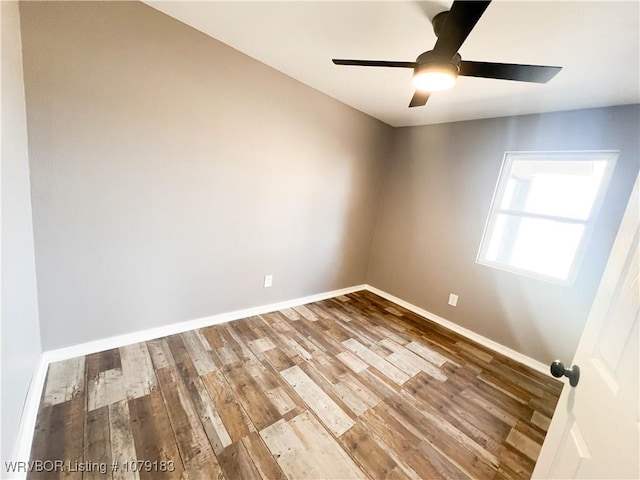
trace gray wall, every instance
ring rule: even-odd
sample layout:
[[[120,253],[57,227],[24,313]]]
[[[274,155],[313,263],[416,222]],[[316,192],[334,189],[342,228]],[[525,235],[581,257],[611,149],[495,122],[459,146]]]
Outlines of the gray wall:
[[[1,375],[2,381],[1,404],[2,438],[0,477],[4,468],[4,460],[18,460],[13,458],[16,436],[25,398],[41,350],[39,328],[29,177],[29,171],[23,77],[18,6],[17,2],[1,1],[0,8],[2,39],[1,37],[1,83],[2,87],[1,134],[1,253],[1,296],[2,300],[1,315]]]
[[[640,109],[636,105],[493,119],[398,129],[373,247],[368,283],[520,352],[546,363],[558,357],[568,363],[572,358],[638,170],[639,150],[638,140]],[[574,285],[566,288],[476,264],[475,260],[504,154],[507,150],[586,150],[609,149],[620,150],[618,162],[586,256]],[[461,296],[456,308],[447,305],[450,291]]]
[[[234,310],[365,283],[367,270],[392,128],[314,90],[139,2],[24,2],[21,9],[39,299],[43,348],[51,349]],[[265,273],[274,274],[273,288],[262,288]]]

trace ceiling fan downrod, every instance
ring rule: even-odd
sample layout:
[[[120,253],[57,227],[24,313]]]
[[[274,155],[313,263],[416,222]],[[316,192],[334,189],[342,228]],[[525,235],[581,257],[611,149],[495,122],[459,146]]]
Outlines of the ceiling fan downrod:
[[[441,33],[449,15],[449,11],[442,11],[434,16],[432,20],[432,26],[436,37],[439,37]]]

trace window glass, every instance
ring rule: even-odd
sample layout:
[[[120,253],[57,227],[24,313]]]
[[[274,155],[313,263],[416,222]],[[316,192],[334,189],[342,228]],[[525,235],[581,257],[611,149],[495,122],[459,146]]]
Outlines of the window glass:
[[[599,190],[608,163],[602,160],[584,161],[547,161],[525,160],[513,162],[505,193],[501,205],[501,209],[508,210],[519,210],[544,215],[574,218],[583,220],[588,218]]]
[[[549,153],[506,153],[504,162],[478,256],[478,262],[495,267],[562,283],[570,283],[575,274],[592,226],[617,157],[615,152],[553,152]]]

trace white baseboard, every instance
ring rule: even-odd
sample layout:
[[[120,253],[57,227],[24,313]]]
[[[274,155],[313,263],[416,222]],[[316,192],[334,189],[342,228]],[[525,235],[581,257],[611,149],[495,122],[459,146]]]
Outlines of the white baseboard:
[[[442,326],[474,341],[490,349],[508,357],[533,369],[550,377],[549,367],[543,363],[514,350],[457,324],[446,319],[421,308],[381,290],[369,285],[365,285],[365,289],[401,306]]]
[[[41,354],[37,363],[30,383],[22,413],[14,449],[14,455],[9,459],[4,460],[19,461],[29,461],[31,446],[41,399],[41,395],[44,385],[49,364]],[[27,473],[20,473],[6,472],[4,464],[0,468],[0,474],[7,475],[12,475],[11,480],[21,480],[26,478]],[[7,480],[9,477],[2,476]]]
[[[86,355],[196,329],[297,306],[363,290],[367,290],[441,325],[444,327],[540,372],[548,374],[548,367],[540,362],[421,308],[367,284],[345,288],[281,302],[224,313],[193,320],[126,334],[43,352],[38,363],[31,382],[24,409],[17,440],[17,460],[28,460],[41,396],[49,364],[55,362]],[[16,475],[16,479],[26,479],[25,475]]]

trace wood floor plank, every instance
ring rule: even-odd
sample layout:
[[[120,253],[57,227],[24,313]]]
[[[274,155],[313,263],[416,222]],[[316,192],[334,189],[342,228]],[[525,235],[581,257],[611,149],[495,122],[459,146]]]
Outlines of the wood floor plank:
[[[424,375],[420,375],[408,382],[405,390],[401,393],[405,398],[418,400],[438,410],[439,415],[467,435],[476,440],[481,441],[483,445],[493,445],[492,441],[501,442],[505,438],[511,427],[503,419],[496,416],[481,405],[476,404],[465,396],[466,390],[459,392],[452,391],[444,387],[442,383],[435,381]]]
[[[473,408],[458,395],[454,394],[448,394],[433,387],[434,381],[418,383],[422,379],[418,377],[400,393],[407,398],[422,401],[422,408],[430,409],[433,413],[444,420],[454,428],[474,442],[474,444],[493,455],[490,459],[492,461],[495,455],[500,451],[501,443],[510,430],[509,426],[478,407]]]
[[[545,388],[547,388],[543,383],[539,382],[535,379],[526,378],[515,370],[506,365],[504,365],[499,362],[493,361],[483,367],[484,371],[495,374],[510,383],[527,392],[529,397],[543,397],[545,394]]]
[[[217,327],[226,348],[232,352],[237,361],[245,361],[254,358],[254,355],[248,347],[236,333],[231,324],[224,324]]]
[[[505,394],[523,405],[527,405],[532,396],[524,389],[493,373],[486,371],[482,371],[477,378],[491,387]]]
[[[125,393],[128,399],[134,399],[153,393],[157,388],[157,381],[153,367],[153,365],[146,343],[143,342],[131,345],[120,347],[120,355],[122,366],[122,372],[124,379],[124,385]]]
[[[346,348],[347,348],[365,362],[377,369],[391,380],[400,385],[406,382],[410,377],[399,369],[384,359],[367,348],[355,339],[350,339],[343,342]]]
[[[495,417],[505,423],[511,426],[515,426],[517,422],[517,417],[509,413],[490,401],[474,392],[472,389],[466,389],[461,392],[461,396],[469,400]]]
[[[116,461],[120,468],[112,470],[113,480],[137,480],[140,478],[137,470],[126,469],[122,467],[127,462],[137,461],[137,457],[131,425],[131,419],[129,413],[129,406],[126,399],[108,406],[109,416],[109,430],[112,461]]]
[[[444,456],[451,463],[468,476],[475,478],[486,478],[491,476],[500,463],[495,455],[487,451],[479,444],[449,423],[434,409],[430,408],[426,403],[421,403],[414,406],[387,398],[378,408],[388,416],[396,418],[399,422],[403,423],[419,437]]]
[[[515,427],[514,426],[510,432],[506,442],[530,458],[535,461],[537,458],[545,436],[545,432],[537,427],[532,425],[528,421],[519,420]]]
[[[83,465],[96,465],[95,469],[92,467],[87,469],[83,474],[83,480],[100,480],[113,479],[112,474],[110,430],[109,411],[107,405],[87,412],[86,418],[83,461]]]
[[[386,360],[410,376],[415,376],[421,371],[425,372],[441,381],[446,381],[446,376],[441,371],[434,367],[423,361],[422,362],[416,361],[414,354],[407,350],[406,352],[395,352],[385,357]]]
[[[360,416],[372,406],[359,397],[349,385],[344,382],[339,382],[331,387],[336,394],[356,416]]]
[[[131,399],[128,402],[131,429],[136,451],[136,457],[138,461],[166,462],[173,467],[172,471],[161,472],[155,471],[151,472],[143,469],[138,473],[141,480],[152,480],[156,479],[171,480],[182,478],[184,470],[183,464],[177,446],[177,442],[172,429],[161,392],[157,391],[144,396]]]
[[[385,376],[377,371],[377,370],[373,368],[371,369],[367,369],[359,373],[356,377],[358,381],[368,389],[376,394],[380,398],[386,398],[390,396],[397,396],[401,388],[403,388],[392,382]]]
[[[260,430],[282,418],[277,409],[270,400],[247,370],[244,365],[238,364],[225,366],[222,370],[222,372],[232,389],[235,397],[249,417],[257,429]]]
[[[263,478],[254,463],[243,442],[237,442],[228,446],[218,455],[221,467],[224,474],[227,479],[256,479]]]
[[[554,415],[555,408],[557,401],[557,396],[555,402],[553,399],[546,397],[538,397],[533,396],[529,400],[527,404],[532,409],[537,410],[545,415],[550,418]]]
[[[250,433],[253,426],[228,385],[222,374],[218,371],[214,371],[202,377],[203,382],[216,410],[220,417],[227,432],[232,442],[236,442],[246,435]]]
[[[380,334],[383,338],[382,342],[387,341],[391,341],[398,345],[404,346],[410,342],[405,337],[400,335],[399,332],[396,332],[390,329],[385,325],[376,324],[373,328]]]
[[[402,469],[410,478],[429,479],[446,478],[445,472],[439,471],[435,465],[448,465],[445,457],[437,451],[432,457],[426,457],[419,450],[419,446],[422,440],[411,432],[406,426],[390,415],[380,405],[375,408],[366,412],[361,418],[364,426],[382,440],[382,445],[387,445],[387,451]],[[458,478],[462,475],[453,465],[447,468],[457,472],[458,476],[452,476],[449,478]],[[435,456],[442,457],[442,459],[436,459]]]
[[[313,345],[312,353],[319,352],[326,354],[328,353],[332,355],[336,354],[343,350],[342,345],[334,339],[335,329],[324,328],[322,324],[324,321],[319,319],[314,322],[301,322],[296,325],[298,333],[304,337],[306,341]]]
[[[296,364],[292,359],[283,352],[283,350],[278,347],[264,352],[264,356],[266,360],[276,371],[280,371],[291,367]]]
[[[341,435],[354,425],[353,421],[331,398],[328,394],[323,391],[299,366],[295,366],[281,372],[280,373],[283,377],[295,390],[306,403],[322,421],[326,427],[337,436]]]
[[[390,306],[391,307],[386,307],[385,310],[386,311],[392,314],[392,315],[400,317],[404,315],[403,314],[401,311],[394,307]]]
[[[169,353],[175,360],[175,364],[185,384],[191,400],[211,445],[216,454],[232,443],[230,436],[203,382],[203,377],[200,377],[197,370],[181,337],[173,336],[168,343]],[[213,372],[218,373],[217,369]]]
[[[211,347],[198,330],[191,331],[180,334],[185,347],[199,375],[204,375],[216,369],[217,368],[211,353]]]
[[[315,302],[317,303],[309,304],[305,305],[305,307],[312,311],[319,319],[327,320],[331,322],[331,323],[335,323],[336,319],[329,310],[323,307],[322,302]]]
[[[457,347],[466,352],[485,363],[489,364],[493,360],[493,355],[492,355],[477,347],[470,344],[470,343],[463,341],[459,341],[455,343]]]
[[[345,313],[340,310],[333,308],[329,308],[328,311],[333,317],[343,322],[348,323],[352,321],[352,319],[349,315]]]
[[[281,420],[264,429],[260,433],[268,448],[288,478],[295,479],[363,479],[367,478],[364,473],[315,418],[309,412],[305,411],[288,422]]]
[[[416,341],[412,341],[405,347],[418,355],[437,366],[442,366],[448,359],[435,351]]]
[[[344,375],[342,379],[331,387],[347,406],[353,411],[356,416],[360,416],[369,409],[374,407],[381,401],[380,398],[351,375]]]
[[[550,418],[543,414],[537,411],[534,411],[531,418],[531,422],[542,430],[547,431],[551,422],[551,418]]]
[[[232,322],[229,326],[232,333],[233,332],[235,338],[240,346],[244,349],[250,342],[258,339],[264,337],[263,333],[255,326],[256,320],[260,317],[249,317],[241,319]]]
[[[384,338],[368,329],[370,328],[367,322],[361,322],[354,319],[352,323],[342,325],[341,327],[350,334],[350,338],[343,341],[352,340],[356,340],[368,348],[373,348]]]
[[[359,358],[349,351],[348,350],[338,354],[336,357],[356,373],[358,373],[366,369],[369,366],[364,362],[359,359]]]
[[[82,479],[82,472],[75,469],[70,469],[66,466],[82,463],[84,456],[83,448],[85,423],[85,395],[76,395],[73,399],[50,406],[45,406],[41,416],[39,417],[33,444],[32,460],[54,461],[61,461],[65,466],[64,470],[49,472],[44,471],[38,472],[31,472],[28,476],[28,480],[37,479],[56,480],[54,479],[77,480]],[[48,441],[49,437],[56,441]]]
[[[296,355],[300,356],[304,360],[311,360],[313,357],[308,351],[292,338],[286,337],[282,339],[286,345],[294,352],[294,356]]]
[[[514,428],[510,432],[506,440],[506,442],[529,458],[535,461],[538,457],[541,446],[537,443],[525,435]]]
[[[217,326],[210,326],[199,329],[202,334],[209,344],[213,351],[214,350],[223,347],[226,343],[221,335],[221,329]]]
[[[79,395],[70,400],[53,405],[51,412],[51,444],[46,456],[43,460],[62,460],[65,465],[76,465],[83,462],[84,454],[83,448],[85,413],[85,399],[83,395]],[[63,471],[54,473],[52,477],[45,474],[42,478],[58,478],[68,480],[80,480],[83,472],[65,467]]]
[[[285,480],[286,476],[276,461],[267,448],[264,442],[257,432],[252,432],[248,435],[243,437],[241,441],[252,460],[262,479],[269,480]],[[231,480],[235,477],[227,477]]]
[[[421,371],[441,381],[446,381],[447,377],[440,368],[422,358],[411,350],[389,339],[383,339],[380,343],[394,353],[386,357],[387,360],[411,376],[415,375]]]
[[[229,364],[239,360],[240,359],[235,352],[233,345],[230,344],[227,336],[223,329],[214,327],[205,327],[207,328],[200,329],[202,334],[209,344],[211,346],[213,359],[220,366]]]
[[[219,478],[221,474],[221,469],[186,388],[175,367],[166,367],[157,371],[160,387],[167,410],[173,432],[184,468],[190,479],[206,479]]]
[[[312,360],[306,363],[313,367],[318,372],[322,375],[322,377],[332,384],[336,383],[346,374],[350,373],[350,369],[341,362],[336,360],[335,357],[324,354],[316,354]]]
[[[535,464],[533,461],[512,447],[508,444],[504,444],[500,453],[501,464],[499,470],[502,471],[502,475],[512,479],[516,478],[517,479],[529,480]]]
[[[102,372],[113,369],[121,369],[121,364],[119,350],[117,348],[87,355],[85,358],[85,368],[87,381],[89,381],[96,378],[100,372]]]
[[[530,418],[534,409],[529,405],[535,398],[526,404],[519,400],[514,398],[503,391],[499,388],[496,388],[477,378],[470,382],[463,386],[464,390],[473,393],[476,397],[480,397],[484,401],[478,402],[491,405],[507,414],[504,418],[510,417],[517,418]]]
[[[287,322],[283,319],[283,315],[274,312],[261,315],[260,316],[266,324],[270,326],[273,331],[279,334],[285,333],[291,330],[291,328]]]
[[[274,343],[268,338],[263,337],[248,342],[249,346],[254,353],[262,353],[276,347]]]
[[[156,339],[147,342],[148,350],[152,360],[153,365],[156,370],[162,368],[175,365],[175,361],[167,343],[166,339]]]
[[[84,454],[83,448],[84,430],[84,421],[86,413],[85,404],[86,400],[84,395],[79,395],[65,403],[56,405],[56,407],[61,406],[60,411],[54,408],[52,412],[52,416],[60,415],[64,422],[61,426],[63,431],[62,441],[61,443],[63,448],[61,458],[70,464],[75,465],[83,462]],[[62,474],[60,478],[65,479],[80,479],[82,476],[82,472],[65,470]]]
[[[383,448],[379,446],[376,442],[362,425],[356,425],[345,433],[339,440],[345,449],[356,461],[369,476],[376,479],[386,479],[392,476],[392,472],[398,467],[396,463],[387,453]]]
[[[293,307],[293,308],[299,315],[307,320],[314,322],[318,320],[319,318],[315,313],[305,306],[303,305],[299,305],[301,306]]]
[[[123,374],[121,368],[100,371],[97,376],[91,380],[87,379],[88,410],[91,411],[120,401],[126,398]]]
[[[262,363],[256,360],[245,362],[245,366],[248,372],[255,380],[266,396],[271,402],[281,416],[282,416],[296,408],[296,404],[280,384],[279,379],[274,372],[269,372]]]
[[[85,381],[85,357],[79,357],[52,363],[50,363],[43,401],[44,405],[54,405],[72,400],[84,391]]]
[[[226,346],[216,349],[216,353],[220,359],[221,363],[224,365],[228,365],[237,361],[239,361],[239,358],[231,347]]]
[[[197,377],[188,380],[186,385],[195,409],[214,452],[217,454],[232,443],[231,438],[218,412],[215,408],[201,377]]]
[[[51,453],[51,447],[57,443],[59,446],[60,441],[53,428],[53,420],[51,414],[54,407],[45,405],[41,402],[37,417],[31,448],[30,461],[43,461],[47,459],[54,459]],[[33,471],[28,476],[29,480],[34,480],[44,478],[44,472],[37,472]]]
[[[440,474],[444,478],[450,478],[460,480],[465,479],[482,478],[484,477],[474,477],[464,470],[465,468],[449,458],[443,455],[441,450],[430,441],[421,441],[417,450],[426,458],[428,458],[434,467]]]
[[[286,308],[281,310],[281,313],[289,319],[289,320],[296,321],[300,319],[300,315],[294,310],[290,308]]]

